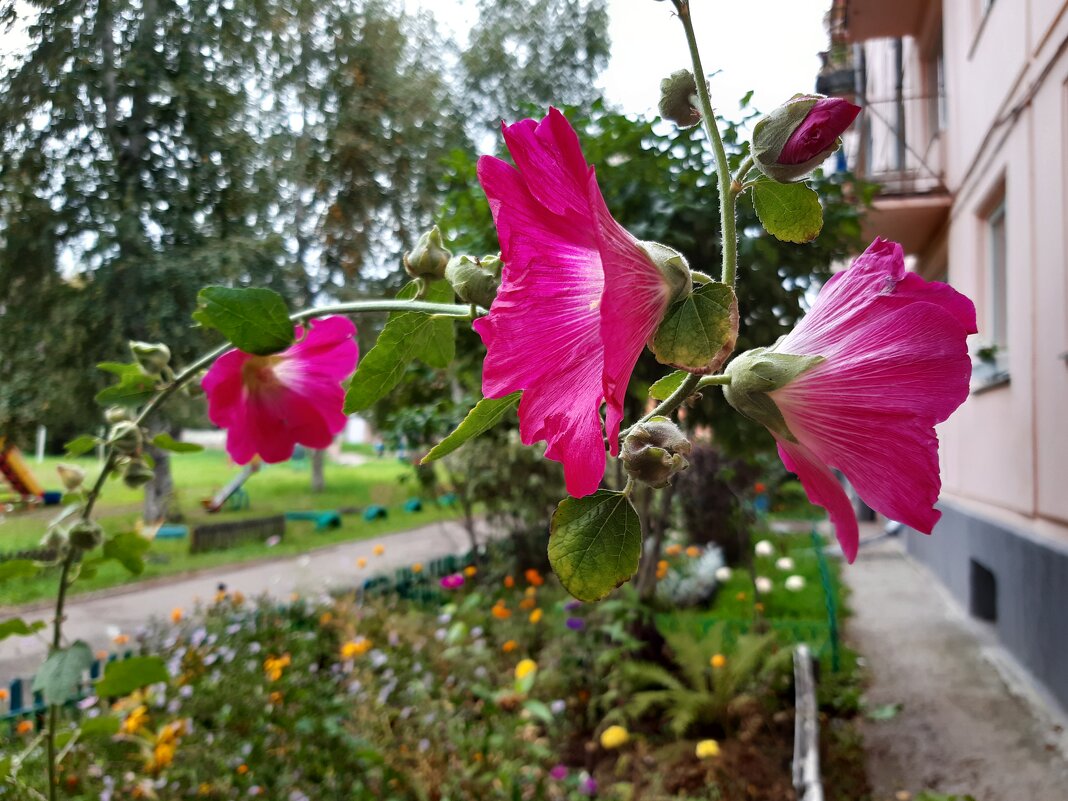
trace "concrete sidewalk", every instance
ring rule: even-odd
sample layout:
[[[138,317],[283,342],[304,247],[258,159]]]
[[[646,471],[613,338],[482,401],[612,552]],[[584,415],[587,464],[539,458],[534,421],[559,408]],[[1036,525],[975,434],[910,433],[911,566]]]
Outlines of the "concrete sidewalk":
[[[873,801],[889,801],[925,790],[972,796],[979,801],[1064,801],[1068,796],[1068,742],[1059,711],[1039,694],[983,627],[963,614],[932,576],[906,557],[899,541],[889,540],[862,549],[856,563],[842,571],[853,593],[849,602],[854,611],[846,636],[866,660],[871,683],[866,698],[870,708],[897,703],[904,705],[900,713],[888,721],[864,721],[863,728],[869,775],[874,791]],[[871,527],[863,535],[878,533]]]
[[[190,612],[198,599],[207,602],[212,599],[220,582],[250,597],[265,594],[278,599],[287,599],[295,592],[305,595],[354,586],[375,574],[448,555],[465,553],[469,547],[468,535],[458,522],[445,521],[416,529],[371,539],[331,546],[302,555],[244,565],[233,565],[209,570],[187,578],[164,579],[126,586],[80,598],[76,596],[68,602],[64,632],[68,641],[85,640],[94,650],[114,648],[107,630],[112,626],[131,635],[152,617],[167,618],[176,607]],[[44,637],[12,637],[0,643],[0,687],[14,678],[32,676],[48,652]],[[49,609],[37,610],[22,615],[28,620],[51,620]],[[4,619],[21,614],[19,610],[8,608],[0,618]],[[355,565],[359,556],[367,559],[367,567],[361,570]],[[383,556],[374,556],[373,549],[380,543],[385,549]]]

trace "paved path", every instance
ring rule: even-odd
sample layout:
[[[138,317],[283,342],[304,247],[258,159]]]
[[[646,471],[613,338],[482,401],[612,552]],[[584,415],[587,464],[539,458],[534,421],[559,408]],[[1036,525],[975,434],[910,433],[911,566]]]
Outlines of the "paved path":
[[[1068,764],[1064,757],[1068,736],[1058,724],[1057,713],[1012,673],[1011,661],[988,633],[964,615],[930,574],[905,556],[900,543],[891,540],[862,550],[856,563],[843,571],[852,591],[850,603],[855,613],[847,631],[852,642],[866,658],[871,680],[867,700],[872,707],[901,702],[904,709],[892,720],[863,723],[869,773],[876,801],[889,801],[928,789],[949,794],[971,794],[979,801],[1065,801],[1068,797]]]
[[[198,600],[211,600],[220,581],[250,597],[265,594],[284,600],[296,592],[305,595],[352,586],[376,572],[386,572],[446,555],[463,553],[469,548],[469,541],[463,528],[457,522],[445,521],[408,531],[356,542],[338,544],[302,555],[249,564],[220,567],[189,577],[165,578],[74,598],[67,604],[67,619],[64,628],[68,640],[84,639],[95,651],[113,646],[108,631],[111,626],[131,635],[151,617],[166,618],[176,606],[190,611]],[[43,660],[47,650],[45,639],[33,637],[12,637],[0,643],[0,680],[4,685],[13,678],[32,675]],[[49,610],[37,610],[22,615],[28,620],[50,620]],[[8,608],[0,612],[0,620],[18,614],[18,610]],[[358,557],[365,557],[369,565],[360,571],[355,564]],[[372,550],[377,543],[386,547],[383,556],[375,556]]]

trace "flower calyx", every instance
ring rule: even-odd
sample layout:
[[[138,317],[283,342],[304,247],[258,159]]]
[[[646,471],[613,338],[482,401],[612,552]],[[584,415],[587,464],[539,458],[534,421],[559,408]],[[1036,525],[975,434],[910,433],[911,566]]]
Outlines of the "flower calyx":
[[[489,308],[496,296],[501,279],[502,263],[498,255],[485,256],[480,259],[467,255],[459,255],[450,259],[445,269],[444,276],[451,285],[459,298],[466,303]]]
[[[134,358],[147,375],[158,376],[168,368],[171,357],[171,350],[163,343],[149,343],[137,341],[129,341],[129,348]]]
[[[790,432],[780,410],[768,393],[783,387],[803,373],[824,361],[824,357],[817,355],[804,356],[780,353],[768,348],[758,348],[742,353],[727,366],[725,373],[732,380],[723,389],[724,396],[733,408],[745,416],[764,425],[774,433],[795,442],[797,438]]]
[[[690,466],[685,456],[691,452],[692,445],[679,428],[668,417],[656,416],[635,425],[624,441],[620,458],[629,477],[658,489],[669,485],[673,476]]]
[[[701,113],[694,103],[694,99],[697,94],[697,83],[691,70],[683,69],[675,72],[662,80],[660,86],[660,98],[658,108],[661,117],[676,123],[682,129],[693,127],[701,122]]]
[[[673,303],[690,295],[693,290],[693,284],[691,272],[687,261],[682,254],[670,247],[657,242],[649,241],[639,241],[638,245],[645,253],[660,272],[669,288],[669,303]]]
[[[754,161],[763,173],[777,182],[786,183],[801,180],[813,171],[841,145],[840,135],[846,130],[860,112],[860,108],[840,98],[829,98],[818,95],[798,94],[763,118],[754,125],[751,150]]]
[[[405,270],[411,277],[429,282],[442,278],[451,257],[451,253],[444,245],[440,229],[435,226],[420,236],[414,248],[403,256],[403,262]]]
[[[72,546],[83,551],[91,551],[103,542],[104,532],[99,524],[91,520],[80,520],[69,530],[69,541]]]

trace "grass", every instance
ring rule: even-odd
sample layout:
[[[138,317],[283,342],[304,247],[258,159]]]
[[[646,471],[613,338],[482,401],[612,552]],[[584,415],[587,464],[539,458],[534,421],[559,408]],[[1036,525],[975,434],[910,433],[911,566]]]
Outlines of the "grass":
[[[178,504],[186,525],[243,519],[300,510],[358,508],[377,503],[390,509],[390,517],[367,523],[359,514],[342,515],[342,527],[317,533],[311,522],[287,522],[285,539],[273,548],[263,543],[247,543],[231,549],[190,555],[187,539],[156,541],[147,555],[145,569],[141,576],[131,576],[116,562],[105,563],[93,578],[79,581],[72,590],[76,593],[101,589],[135,581],[262,558],[294,554],[338,542],[365,539],[455,517],[455,511],[427,505],[421,513],[405,513],[399,506],[417,492],[412,467],[391,459],[374,460],[354,468],[327,463],[325,470],[326,492],[313,495],[310,491],[310,466],[307,461],[265,466],[245,484],[252,506],[248,510],[210,515],[201,508],[200,499],[209,497],[239,471],[220,451],[206,451],[195,454],[173,456],[172,463]],[[132,529],[140,515],[141,492],[128,489],[118,481],[107,485],[98,508],[98,519],[110,535]],[[37,546],[57,509],[42,509],[34,512],[8,515],[0,525],[0,551],[10,551]],[[0,606],[26,603],[54,597],[58,572],[50,570],[33,577],[11,579],[0,583]],[[58,459],[46,459],[42,465],[33,464],[33,471],[48,489],[59,483],[53,479]],[[93,481],[100,468],[95,459],[78,460]]]

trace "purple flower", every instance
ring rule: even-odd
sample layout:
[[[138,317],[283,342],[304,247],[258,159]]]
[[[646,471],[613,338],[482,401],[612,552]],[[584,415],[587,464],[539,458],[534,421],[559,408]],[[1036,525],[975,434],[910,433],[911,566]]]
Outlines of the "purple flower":
[[[597,795],[598,785],[595,779],[587,774],[586,774],[580,779],[579,786],[579,790],[584,794],[591,797]]]
[[[568,773],[568,768],[562,764],[556,764],[550,771],[550,775],[554,780],[561,781],[567,777]]]
[[[585,623],[583,619],[575,617],[569,617],[566,621],[566,626],[570,629],[576,631],[580,631],[585,628]]]
[[[583,605],[581,601],[575,600],[574,599],[567,602],[564,606],[565,611],[571,612],[580,609]]]
[[[456,589],[460,587],[464,584],[465,580],[463,575],[459,573],[455,573],[441,578],[439,582],[440,586],[444,589]]]
[[[860,108],[844,99],[835,97],[827,97],[818,100],[801,123],[793,132],[783,147],[778,160],[782,164],[792,165],[801,164],[808,161],[834,145],[838,137],[849,127],[860,112]]]

